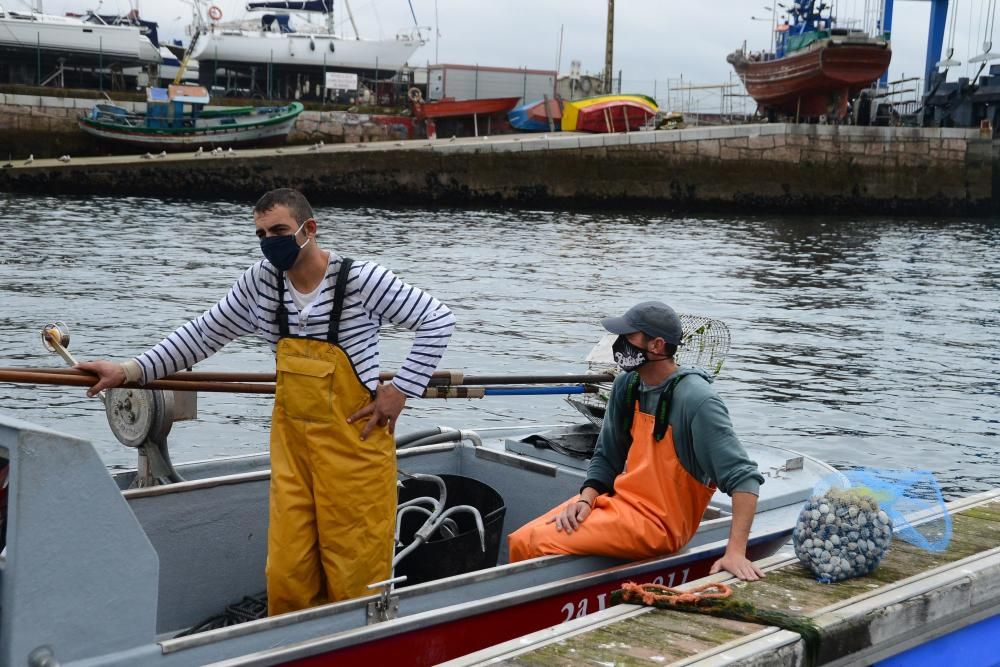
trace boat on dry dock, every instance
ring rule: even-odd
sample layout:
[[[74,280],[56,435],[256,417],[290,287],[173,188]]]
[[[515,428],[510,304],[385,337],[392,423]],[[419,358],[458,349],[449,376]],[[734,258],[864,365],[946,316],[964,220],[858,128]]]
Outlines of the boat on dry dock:
[[[640,129],[654,118],[659,108],[654,99],[644,95],[627,95],[618,94],[598,96],[563,102],[561,125],[562,131],[576,131],[596,133],[609,133],[633,131]]]
[[[793,22],[778,27],[775,53],[748,53],[745,47],[728,55],[727,60],[733,67],[762,114],[772,118],[780,114],[797,118],[812,118],[824,116],[841,119],[846,116],[850,101],[879,78],[888,68],[892,56],[888,37],[881,35],[872,36],[863,31],[837,27],[829,6],[810,1],[795,3],[789,11]]]
[[[284,142],[304,106],[297,101],[284,106],[205,108],[209,101],[208,92],[203,87],[187,85],[171,85],[167,88],[147,88],[147,109],[145,113],[133,113],[123,107],[108,103],[96,104],[89,112],[78,119],[79,129],[101,140],[140,147],[148,150],[208,147],[253,146]]]

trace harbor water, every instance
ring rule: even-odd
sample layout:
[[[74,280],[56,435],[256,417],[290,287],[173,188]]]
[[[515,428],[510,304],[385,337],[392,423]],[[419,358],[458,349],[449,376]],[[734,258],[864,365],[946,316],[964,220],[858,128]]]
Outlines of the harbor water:
[[[1000,222],[988,220],[904,220],[810,217],[672,217],[663,215],[507,210],[318,208],[321,244],[353,258],[376,260],[451,305],[459,324],[442,366],[472,373],[584,373],[584,357],[603,333],[598,320],[643,299],[660,298],[682,312],[721,318],[732,331],[732,349],[717,382],[741,439],[799,450],[843,468],[862,466],[931,470],[949,498],[993,487],[1000,472]],[[39,333],[44,324],[62,319],[72,331],[71,351],[80,359],[132,357],[215,302],[259,255],[248,201],[204,202],[131,198],[53,198],[6,195],[0,200],[0,366],[60,366],[62,360],[43,349]],[[169,442],[172,459],[179,462],[266,451],[271,397],[202,393],[197,421],[175,424]],[[134,466],[135,456],[112,437],[101,404],[78,388],[0,384],[1,413],[91,440],[110,466]],[[401,433],[436,424],[478,429],[518,422],[578,423],[578,414],[558,396],[450,400],[411,400],[398,428]],[[201,370],[273,371],[273,356],[263,341],[247,336],[200,365]],[[394,369],[406,354],[411,334],[387,327],[382,338],[383,371]]]

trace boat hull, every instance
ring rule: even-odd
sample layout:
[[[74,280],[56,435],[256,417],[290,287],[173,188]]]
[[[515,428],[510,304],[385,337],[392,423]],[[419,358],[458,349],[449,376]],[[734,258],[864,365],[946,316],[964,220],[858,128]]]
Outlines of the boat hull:
[[[657,106],[651,98],[639,95],[609,95],[565,102],[560,126],[563,131],[574,131],[598,133],[612,133],[638,130],[652,119],[657,112]]]
[[[415,115],[419,118],[429,118],[433,119],[463,116],[486,115],[508,112],[515,106],[519,98],[515,97],[507,98],[494,98],[470,100],[457,100],[447,99],[436,101],[419,103],[415,105]]]
[[[102,664],[108,667],[222,665],[327,664],[433,664],[607,607],[611,592],[628,580],[676,585],[703,575],[724,551],[732,524],[732,499],[718,492],[691,543],[678,553],[634,563],[593,556],[550,556],[473,571],[396,589],[385,619],[379,619],[376,595],[176,637],[241,597],[263,591],[270,475],[267,455],[177,467],[183,481],[171,485],[130,488],[137,474],[124,472],[111,478],[91,444],[0,418],[0,450],[10,460],[8,546],[4,576],[0,660],[4,664],[44,643],[53,647],[62,665]],[[455,432],[464,440],[398,450],[400,468],[411,474],[461,474],[493,487],[506,502],[506,532],[576,492],[586,475],[586,460],[537,447],[531,435],[553,430],[533,428],[514,434],[492,433],[487,443],[473,431]],[[835,472],[829,466],[775,447],[753,446],[749,453],[766,470],[780,470],[762,488],[750,541],[750,555],[758,558],[771,554],[787,541],[802,503],[817,482]],[[86,518],[101,517],[99,531]],[[72,591],[55,597],[49,590]]]
[[[201,61],[203,67],[255,65],[319,68],[370,72],[378,70],[384,73],[399,71],[422,44],[421,40],[408,38],[385,40],[348,40],[321,33],[278,33],[227,30],[209,32],[201,36],[192,57]]]
[[[78,118],[78,126],[85,132],[101,140],[151,150],[162,150],[241,146],[264,146],[284,143],[302,109],[302,104],[295,103],[288,112],[276,117],[244,122],[233,125],[215,125],[205,128],[196,127],[189,130],[157,129],[138,127],[127,127],[96,121],[86,116]]]
[[[99,25],[68,18],[33,14],[37,19],[30,20],[0,16],[0,51],[7,53],[11,58],[26,57],[32,62],[41,55],[64,57],[67,63],[77,65],[90,64],[107,66],[113,63],[158,63],[161,59],[158,49],[141,33],[139,27]]]
[[[762,113],[795,116],[807,118],[825,115],[829,117],[842,118],[846,115],[848,104],[862,90],[868,87],[886,71],[891,59],[891,51],[886,42],[854,44],[828,42],[775,60],[752,62],[739,52],[731,56],[730,60],[749,94],[757,103]]]
[[[561,100],[550,99],[532,102],[521,105],[511,110],[508,114],[508,119],[512,127],[518,130],[535,132],[561,130],[562,106]]]

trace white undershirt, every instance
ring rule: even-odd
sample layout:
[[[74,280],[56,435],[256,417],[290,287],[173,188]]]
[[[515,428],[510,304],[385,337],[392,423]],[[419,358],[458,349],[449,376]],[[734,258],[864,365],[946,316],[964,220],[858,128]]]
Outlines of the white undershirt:
[[[299,312],[300,328],[304,328],[307,324],[312,308],[327,282],[325,278],[319,282],[315,289],[308,293],[301,293],[293,285],[291,280],[286,278],[287,284],[294,303]]]

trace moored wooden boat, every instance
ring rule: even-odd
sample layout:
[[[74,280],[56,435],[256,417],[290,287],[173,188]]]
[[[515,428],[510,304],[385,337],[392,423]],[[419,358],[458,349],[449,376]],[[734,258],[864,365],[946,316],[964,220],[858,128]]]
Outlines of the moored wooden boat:
[[[619,95],[599,96],[564,102],[561,129],[565,131],[575,131],[599,133],[609,133],[639,130],[654,117],[658,110],[655,100],[644,95]]]
[[[282,106],[258,107],[236,107],[205,109],[210,99],[204,87],[185,85],[172,85],[167,89],[147,88],[147,112],[137,114],[112,104],[96,104],[89,113],[77,119],[80,129],[100,139],[147,149],[187,149],[199,147],[263,145],[284,142],[303,108],[301,103],[295,102]]]

